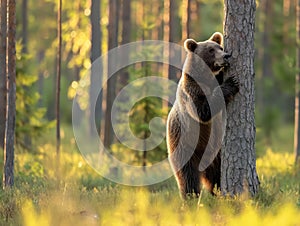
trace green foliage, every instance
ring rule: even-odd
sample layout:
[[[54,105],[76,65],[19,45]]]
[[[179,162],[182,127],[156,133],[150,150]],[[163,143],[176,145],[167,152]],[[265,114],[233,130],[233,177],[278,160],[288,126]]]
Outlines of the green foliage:
[[[146,97],[136,102],[128,114],[129,120],[129,126],[134,135],[142,140],[146,139],[153,133],[158,133],[155,131],[165,131],[165,127],[163,123],[151,123],[151,132],[149,126],[150,122],[153,118],[158,117],[166,119],[168,110],[168,107],[163,107],[162,99],[155,97]],[[112,146],[112,151],[121,159],[138,165],[142,165],[142,162],[146,160],[147,164],[152,164],[166,157],[166,145],[165,140],[163,142],[151,151],[145,146],[143,152],[130,150],[121,143],[117,143]],[[134,94],[139,93],[143,96],[147,93],[148,89],[153,89],[153,85],[147,85],[148,80],[136,80],[140,78],[146,78],[153,75],[159,76],[159,73],[155,69],[155,64],[148,62],[143,62],[141,64],[130,66],[129,70],[129,82],[132,86],[127,98],[131,98]],[[158,48],[162,48],[159,46],[151,46],[136,54],[143,56],[141,57],[154,58],[159,53]],[[119,111],[124,111],[124,108],[129,104],[125,101],[118,104]],[[127,124],[124,122],[123,125],[124,131],[120,131],[121,134],[128,132]],[[119,122],[123,121],[124,114],[120,114],[123,116],[117,118]]]
[[[255,46],[257,55],[255,67],[256,75],[256,89],[257,93],[256,100],[256,118],[257,126],[268,142],[275,142],[271,139],[273,134],[278,130],[278,124],[284,123],[290,123],[294,121],[294,115],[295,75],[297,70],[295,66],[296,33],[295,14],[293,10],[293,3],[286,13],[283,7],[282,1],[272,1],[267,9],[263,8],[265,2],[259,1],[257,5],[256,22],[256,33]]]
[[[224,5],[223,1],[219,0],[212,0],[214,1],[206,0],[201,0],[201,6],[200,4],[201,10],[199,13],[200,15],[200,21],[196,21],[192,24],[192,28],[191,30],[192,34],[191,38],[193,38],[196,40],[205,40],[209,38],[215,31],[223,32],[223,25],[224,11],[223,9]]]
[[[16,143],[21,145],[27,148],[29,148],[25,142],[26,137],[34,140],[53,125],[53,123],[49,122],[45,119],[45,115],[46,109],[38,107],[38,102],[40,97],[36,90],[31,87],[34,87],[37,81],[38,77],[37,75],[27,75],[27,65],[29,65],[30,59],[29,55],[20,54],[22,46],[18,43],[17,47],[17,51],[16,86],[17,87],[16,94]]]

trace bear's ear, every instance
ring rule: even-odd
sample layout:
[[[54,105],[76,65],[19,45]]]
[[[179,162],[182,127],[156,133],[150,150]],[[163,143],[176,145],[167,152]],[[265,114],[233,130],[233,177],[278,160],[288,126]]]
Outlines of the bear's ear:
[[[210,38],[209,40],[213,41],[217,43],[222,46],[223,46],[223,35],[219,32],[215,32]]]
[[[197,47],[197,45],[198,45],[196,41],[192,39],[187,39],[184,43],[184,48],[188,51],[194,52]]]

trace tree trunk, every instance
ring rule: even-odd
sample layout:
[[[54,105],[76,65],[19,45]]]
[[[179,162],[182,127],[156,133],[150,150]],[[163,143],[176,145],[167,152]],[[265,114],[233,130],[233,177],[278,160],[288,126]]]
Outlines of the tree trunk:
[[[122,9],[122,39],[121,44],[123,45],[130,42],[131,34],[131,0],[123,0]]]
[[[122,17],[122,39],[121,44],[124,45],[130,42],[131,32],[131,0],[123,0]],[[120,84],[123,86],[127,85],[129,77],[129,74],[127,70],[125,69],[126,70],[122,70],[122,72],[120,75]],[[123,55],[122,60],[128,61],[128,57]]]
[[[5,142],[4,151],[4,167],[3,184],[3,188],[12,187],[14,183],[14,147],[15,127],[16,105],[16,4],[15,0],[8,0],[8,16],[7,39],[7,67],[8,77],[7,94],[6,117]]]
[[[22,39],[22,54],[26,55],[28,52],[27,44],[28,30],[28,13],[27,15],[28,7],[28,0],[22,0],[22,31],[21,35]],[[29,149],[31,148],[32,140],[31,142],[31,137],[29,134],[25,134],[24,141],[24,145]],[[29,108],[28,104],[25,104],[26,113],[29,112]],[[27,124],[28,122],[29,124],[29,119],[30,118],[26,117],[24,122]],[[28,89],[30,88],[25,86],[21,88],[24,89],[27,91],[30,90]]]
[[[265,0],[262,2],[262,6],[264,15],[264,28],[262,42],[262,46],[264,46],[263,51],[262,73],[262,77],[266,77],[266,78],[270,79],[273,77],[272,73],[272,57],[270,53],[271,51],[271,41],[270,36],[272,32],[272,28],[273,22],[272,18],[273,16],[273,6],[274,2],[271,1],[273,0]],[[268,99],[269,101],[270,99],[270,95]]]
[[[38,103],[38,107],[43,107],[43,98],[42,98],[44,94],[44,78],[43,71],[42,69],[38,69],[38,76],[37,89],[40,96]],[[39,50],[36,56],[38,64],[40,65],[44,59],[45,55],[45,51],[43,50]]]
[[[161,6],[163,2],[159,1],[153,1],[153,5],[152,5],[150,13],[153,15],[157,15],[155,22],[155,27],[151,32],[151,39],[156,40],[161,40],[161,33],[162,23],[163,15],[162,17],[160,11],[162,7]]]
[[[191,14],[191,8],[190,10],[191,4],[191,0],[183,0],[182,5],[182,36],[182,40],[184,40],[188,38],[190,38],[190,24],[191,18],[190,20]]]
[[[28,25],[27,20],[28,17],[27,16],[28,0],[22,0],[22,53],[27,53],[27,35],[28,37],[27,29]]]
[[[163,40],[167,43],[171,42],[170,41],[170,4],[171,0],[164,0],[163,22]],[[164,64],[163,63],[162,73],[163,77],[167,79],[169,78],[169,72],[170,64],[169,66],[170,58],[170,49],[168,45],[164,45],[163,55],[168,59],[168,62]],[[167,112],[169,104],[167,100],[162,99],[162,107],[163,111]]]
[[[170,0],[170,4],[169,21],[169,42],[174,42],[176,43],[180,41],[181,35],[178,28],[178,23],[179,25],[180,21],[178,13],[178,4],[176,0]],[[168,75],[169,79],[175,82],[177,82],[181,72],[172,66],[170,64],[168,70]],[[170,45],[169,52],[169,60],[172,62],[180,62],[180,59],[178,61],[174,58],[178,58],[182,57],[180,55],[176,55],[174,51]]]
[[[90,132],[96,122],[100,135],[101,127],[102,104],[102,92],[100,93],[98,98],[92,91],[99,89],[96,87],[102,87],[102,77],[99,79],[96,78],[96,76],[100,76],[103,74],[100,70],[100,65],[97,65],[102,62],[92,63],[101,56],[101,39],[102,37],[100,23],[100,6],[101,8],[100,0],[92,0],[91,5],[91,25],[92,29],[91,40],[92,45],[91,48],[91,60],[92,66],[91,70],[90,99],[90,103],[97,103],[95,107],[90,104],[90,115],[95,110],[94,118],[90,117]],[[97,99],[97,101],[94,100]]]
[[[114,75],[107,80],[107,87],[106,104],[105,123],[104,146],[109,148],[113,141],[113,132],[111,118],[111,110],[116,93],[116,76]],[[109,11],[108,40],[108,49],[110,50],[118,46],[118,23],[119,19],[118,17],[119,15],[118,10],[119,4],[119,0],[109,0]],[[110,58],[108,60],[108,75],[110,75],[113,67],[114,67],[116,63],[114,59]]]
[[[122,9],[122,38],[121,45],[123,45],[130,42],[131,36],[131,0],[123,0]],[[126,68],[121,70],[119,78],[119,83],[121,87],[120,88],[124,87],[128,83],[129,75],[128,71]],[[128,58],[127,56],[123,56],[122,58],[125,62],[129,59]]]
[[[182,32],[181,36],[182,42],[189,38],[190,38],[190,5],[191,5],[190,2],[192,0],[183,0],[182,3]],[[185,58],[185,54],[183,51],[181,58],[183,59]]]
[[[260,114],[262,117],[262,124],[264,133],[266,137],[267,143],[270,146],[272,142],[271,136],[273,131],[276,124],[274,114],[274,103],[272,97],[276,96],[276,91],[274,88],[275,84],[274,83],[275,80],[273,74],[272,66],[271,41],[271,37],[273,29],[273,19],[274,15],[273,14],[274,2],[271,0],[265,0],[261,3],[263,11],[263,23],[262,46],[264,47],[262,50],[262,75],[260,79],[261,80],[258,84],[258,92],[260,100],[259,109]],[[271,88],[268,84],[272,84]]]
[[[7,79],[6,72],[6,44],[7,16],[7,1],[5,0],[1,0],[0,3],[0,148],[4,149],[5,124],[6,118],[6,83]]]
[[[291,4],[291,0],[283,0],[283,13],[285,17],[289,16]]]
[[[293,7],[291,3],[291,0],[283,0],[283,34],[288,34],[289,30],[290,20],[290,11],[291,7]],[[283,45],[289,45],[289,44],[291,40],[290,40],[288,35],[283,35]],[[287,54],[287,50],[285,48],[284,50],[284,54]],[[297,1],[295,1],[294,4],[297,4]]]
[[[254,45],[255,11],[256,7],[255,0],[240,1],[232,0],[225,0],[225,11],[224,32],[225,38],[224,43],[226,52],[232,53],[231,65],[225,76],[231,76],[235,75],[239,79],[240,85],[240,89],[239,94],[235,97],[233,102],[227,107],[227,126],[222,149],[221,156],[222,161],[221,166],[221,190],[223,194],[236,195],[249,191],[253,196],[257,193],[259,186],[259,182],[256,170],[255,147],[255,124],[254,109],[255,105],[254,100],[255,96],[254,89]]]
[[[60,134],[60,91],[61,71],[61,54],[62,48],[61,50],[62,42],[62,22],[61,18],[62,12],[62,0],[58,0],[58,4],[57,23],[57,31],[58,45],[57,54],[56,83],[56,152],[58,160],[58,165],[59,165],[60,145],[61,141]]]
[[[300,140],[300,134],[299,130],[300,126],[300,113],[299,109],[300,95],[300,49],[300,42],[299,44],[300,36],[300,0],[297,0],[296,11],[296,34],[297,32],[296,39],[297,44],[296,57],[296,65],[297,71],[295,85],[296,89],[295,102],[295,120],[294,139],[294,144],[295,162],[296,164],[300,164],[299,160],[300,152],[300,146],[299,142]]]

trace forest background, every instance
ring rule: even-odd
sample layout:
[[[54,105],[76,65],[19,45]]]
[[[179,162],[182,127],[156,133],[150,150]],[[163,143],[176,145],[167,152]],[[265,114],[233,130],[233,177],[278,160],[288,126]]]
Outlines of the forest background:
[[[294,166],[293,143],[295,89],[296,61],[296,0],[262,0],[257,2],[255,44],[256,56],[255,60],[256,88],[256,147],[258,172],[262,185],[261,193],[253,200],[241,198],[234,201],[212,197],[206,194],[199,205],[181,208],[180,201],[175,197],[177,190],[173,178],[161,184],[138,190],[133,199],[134,205],[129,205],[132,201],[126,196],[134,194],[134,188],[129,188],[109,182],[102,178],[91,169],[78,152],[72,130],[72,102],[77,91],[89,87],[90,83],[81,80],[89,71],[93,58],[91,54],[92,44],[91,25],[95,19],[91,15],[91,1],[83,0],[63,1],[62,16],[61,122],[61,173],[57,175],[56,167],[55,136],[55,97],[57,61],[57,1],[49,0],[23,0],[17,6],[17,55],[16,150],[15,171],[16,177],[15,190],[2,192],[0,213],[3,221],[12,225],[25,219],[26,225],[32,225],[36,218],[53,225],[56,214],[62,223],[68,225],[72,222],[88,221],[92,224],[124,221],[138,225],[150,222],[163,222],[175,212],[174,222],[184,224],[204,216],[208,223],[239,222],[253,222],[257,219],[270,222],[283,219],[293,220],[299,211],[300,201],[299,168]],[[158,0],[148,1],[123,0],[117,1],[100,1],[100,49],[99,56],[114,47],[125,43],[149,39],[169,41],[182,45],[185,39],[206,40],[214,31],[223,31],[224,7],[222,0],[192,0],[182,1],[174,0],[170,8],[169,1]],[[98,121],[101,137],[114,154],[127,163],[139,165],[150,165],[166,157],[166,146],[164,142],[146,155],[140,152],[128,150],[114,138],[105,126],[105,109],[114,96],[105,95],[109,88],[105,87],[101,102],[103,115]],[[147,98],[135,104],[131,114],[131,128],[138,137],[147,137],[149,133],[148,121],[155,116],[166,118],[168,110],[161,110],[163,103],[158,98]],[[163,65],[132,65],[115,76],[113,89],[118,90],[129,82],[143,76],[147,73],[169,77]],[[166,210],[159,213],[149,209],[154,204],[160,209],[166,208],[164,202],[174,202],[174,206],[177,210]],[[115,4],[114,26],[109,25],[109,4]],[[78,104],[83,111],[88,107],[87,97],[82,96]],[[178,81],[180,74],[179,70],[173,69],[172,80]],[[113,41],[109,40],[109,32],[116,35]],[[121,204],[126,206],[123,214],[120,208]],[[231,206],[226,214],[225,207]],[[217,212],[216,216],[211,213]]]

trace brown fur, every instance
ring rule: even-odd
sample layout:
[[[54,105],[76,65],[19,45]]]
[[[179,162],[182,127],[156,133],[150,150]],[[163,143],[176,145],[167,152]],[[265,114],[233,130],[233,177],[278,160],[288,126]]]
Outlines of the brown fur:
[[[223,84],[223,77],[216,80],[215,77],[221,75],[223,67],[228,66],[228,60],[229,54],[223,51],[222,45],[223,41],[223,36],[219,33],[215,33],[210,39],[204,42],[196,42],[191,39],[186,40],[184,45],[187,52],[187,58],[183,69],[182,76],[179,82],[176,96],[176,100],[168,116],[167,129],[167,142],[170,162],[176,178],[181,195],[184,199],[188,195],[193,193],[199,196],[201,188],[203,182],[211,193],[215,185],[220,186],[220,157],[221,137],[222,116],[221,118],[222,103],[228,104],[239,90],[237,81],[233,78],[228,78]],[[214,139],[210,140],[213,136]]]

